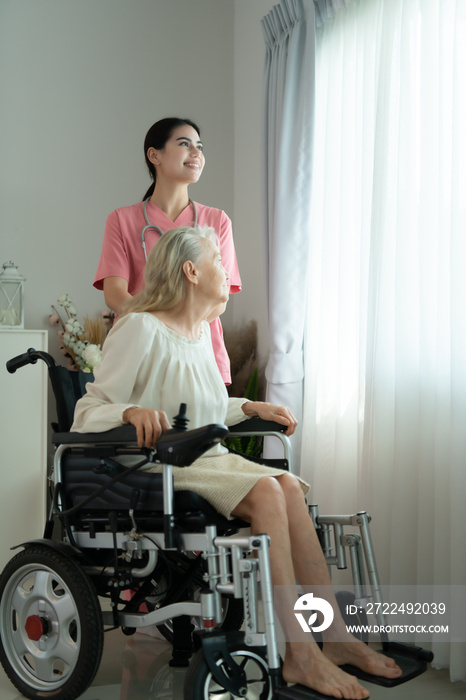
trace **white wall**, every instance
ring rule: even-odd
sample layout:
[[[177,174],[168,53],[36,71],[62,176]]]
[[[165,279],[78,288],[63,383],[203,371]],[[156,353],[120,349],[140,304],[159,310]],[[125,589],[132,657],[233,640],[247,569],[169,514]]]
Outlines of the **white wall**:
[[[173,114],[192,118],[200,124],[206,146],[207,164],[201,182],[190,190],[194,198],[233,213],[234,100],[233,89],[233,40],[234,6],[232,0],[12,0],[0,1],[0,263],[12,259],[26,278],[26,328],[46,328],[50,306],[61,292],[70,292],[81,316],[102,310],[104,296],[92,288],[107,214],[116,207],[140,200],[150,183],[143,157],[143,140],[148,127],[161,117]],[[50,328],[51,350],[56,351],[55,332]]]
[[[146,130],[156,119],[173,114],[190,117],[200,124],[208,161],[201,182],[191,188],[192,196],[202,202],[225,209],[232,219],[244,291],[232,299],[222,321],[226,328],[254,318],[258,321],[261,353],[267,356],[267,325],[263,245],[262,164],[262,80],[265,51],[260,24],[261,17],[273,6],[272,0],[62,0],[0,0],[0,263],[12,259],[26,278],[26,328],[48,328],[47,317],[58,295],[69,291],[81,316],[103,310],[103,295],[92,288],[106,217],[113,208],[140,200],[149,183],[141,148]],[[49,328],[50,350],[59,359],[55,330]]]
[[[235,0],[234,84],[235,174],[235,188],[234,211],[235,238],[244,291],[234,300],[233,319],[235,327],[252,318],[258,321],[260,354],[266,359],[268,354],[268,332],[266,294],[266,279],[264,262],[263,147],[263,81],[265,49],[260,20],[276,3],[271,0]]]

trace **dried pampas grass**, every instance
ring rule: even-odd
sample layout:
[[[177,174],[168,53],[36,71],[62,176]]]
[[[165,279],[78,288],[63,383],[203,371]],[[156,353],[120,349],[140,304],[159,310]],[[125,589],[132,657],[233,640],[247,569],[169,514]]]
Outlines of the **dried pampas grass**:
[[[86,316],[84,318],[84,331],[83,340],[87,340],[92,344],[98,345],[102,348],[103,345],[108,333],[108,328],[103,317],[102,316],[93,318]]]
[[[228,392],[230,396],[236,396],[240,397],[245,396],[247,386],[255,367],[258,371],[258,394],[257,399],[262,401],[265,394],[265,386],[264,367],[259,359],[257,349],[257,322],[253,320],[245,324],[241,327],[229,330],[224,330],[224,335],[225,345],[230,359],[231,367],[232,383],[228,388]]]

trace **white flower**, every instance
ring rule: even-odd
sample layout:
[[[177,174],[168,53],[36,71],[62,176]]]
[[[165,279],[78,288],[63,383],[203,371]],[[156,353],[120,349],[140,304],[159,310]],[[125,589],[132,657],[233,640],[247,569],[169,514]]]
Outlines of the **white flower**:
[[[66,322],[65,327],[66,331],[72,335],[79,337],[84,334],[84,329],[82,325],[75,319],[70,319]]]
[[[58,297],[57,304],[66,310],[66,320],[62,319],[56,308],[52,304],[52,310],[55,312],[49,316],[51,324],[61,326],[61,330],[58,331],[59,338],[62,343],[60,349],[63,354],[68,355],[72,364],[71,369],[78,370],[88,373],[92,373],[94,368],[100,363],[102,358],[101,345],[94,344],[85,338],[88,331],[87,324],[84,327],[77,319],[77,310],[73,303],[69,294],[65,293]]]
[[[71,299],[69,295],[67,294],[62,294],[57,298],[57,303],[64,308],[66,308],[72,304]]]
[[[101,362],[102,358],[102,353],[99,345],[92,344],[88,344],[85,348],[81,354],[82,359],[88,367],[92,369],[97,366]]]
[[[74,345],[74,350],[75,354],[79,355],[83,355],[82,354],[86,347],[86,343],[80,340],[77,340]]]

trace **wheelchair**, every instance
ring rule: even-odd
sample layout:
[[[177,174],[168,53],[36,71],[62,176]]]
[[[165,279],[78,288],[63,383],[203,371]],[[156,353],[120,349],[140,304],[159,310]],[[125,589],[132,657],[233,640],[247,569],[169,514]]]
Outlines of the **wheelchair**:
[[[276,635],[267,534],[251,535],[247,523],[222,517],[199,495],[186,491],[174,491],[172,466],[186,467],[230,433],[240,436],[271,435],[283,441],[284,460],[265,460],[267,464],[291,470],[291,448],[282,426],[252,418],[228,430],[224,425],[214,424],[188,431],[186,407],[182,404],[171,429],[161,436],[154,450],[137,447],[135,429],[128,425],[99,434],[69,433],[75,404],[93,375],[70,371],[58,365],[50,354],[32,349],[6,363],[9,373],[40,360],[46,362],[56,401],[57,418],[52,439],[55,449],[50,484],[50,507],[42,538],[15,545],[12,549],[22,548],[5,567],[0,577],[0,660],[9,679],[22,695],[33,700],[50,697],[56,700],[75,700],[90,686],[100,665],[105,632],[119,627],[126,636],[155,625],[174,647],[169,666],[186,668],[184,700],[243,697],[264,700],[320,699],[326,697],[300,686],[287,686],[281,675],[281,662]],[[346,516],[321,516],[314,504],[309,508],[329,567],[347,568],[349,559],[356,594],[345,594],[337,600],[343,612],[351,602],[361,611],[366,601],[382,601],[369,527],[370,517],[364,512]],[[389,686],[401,683],[424,672],[433,656],[427,650],[382,639],[382,649],[402,667],[403,675],[396,680],[365,678]],[[163,465],[161,473],[148,472],[141,468],[155,462]],[[364,679],[364,674],[351,667],[350,671]]]

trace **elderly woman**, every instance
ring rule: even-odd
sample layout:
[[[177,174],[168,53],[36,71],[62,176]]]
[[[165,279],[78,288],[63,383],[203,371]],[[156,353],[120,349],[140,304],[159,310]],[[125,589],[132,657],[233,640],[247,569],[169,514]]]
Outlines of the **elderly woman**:
[[[253,415],[285,425],[289,436],[296,429],[296,421],[289,408],[240,398],[229,398],[214,358],[207,318],[226,304],[229,294],[229,277],[223,266],[215,232],[211,229],[185,228],[167,231],[150,253],[145,272],[145,289],[130,301],[105,342],[102,364],[96,369],[94,383],[88,385],[88,393],[78,402],[72,431],[101,432],[129,422],[136,427],[139,446],[154,446],[161,433],[170,427],[168,418],[177,414],[180,401],[187,404],[191,429],[213,422],[233,424]],[[250,522],[253,533],[268,533],[271,539],[270,553],[273,583],[290,591],[288,610],[293,610],[296,580],[305,585],[331,586],[326,564],[304,498],[309,486],[298,478],[283,471],[255,464],[217,445],[187,468],[174,468],[174,489],[189,489],[201,495],[227,518],[238,517]],[[335,609],[335,621],[323,635],[324,642],[322,652],[314,641],[287,642],[283,671],[285,681],[299,683],[336,698],[366,698],[369,694],[354,677],[344,672],[337,666],[350,663],[372,674],[395,677],[402,673],[393,661],[377,653],[348,634],[331,592],[328,599]],[[287,638],[293,639],[294,616],[284,616],[282,622]]]

